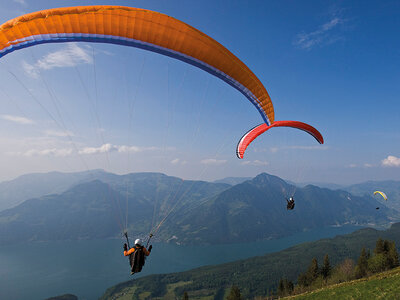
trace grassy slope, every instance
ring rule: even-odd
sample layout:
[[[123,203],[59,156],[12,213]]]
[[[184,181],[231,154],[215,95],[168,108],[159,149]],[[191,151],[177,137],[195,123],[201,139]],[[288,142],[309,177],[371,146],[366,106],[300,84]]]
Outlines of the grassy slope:
[[[188,291],[190,299],[195,295],[201,297],[212,294],[218,299],[223,299],[224,292],[234,284],[240,287],[243,297],[250,298],[257,296],[264,296],[276,288],[280,278],[285,277],[292,281],[296,281],[298,274],[306,269],[313,257],[317,258],[321,263],[324,255],[328,252],[332,266],[347,258],[357,259],[363,246],[370,249],[374,249],[377,238],[381,238],[395,241],[398,246],[400,242],[400,223],[393,225],[390,230],[380,231],[372,229],[363,229],[347,235],[301,244],[279,252],[215,266],[207,266],[179,273],[151,275],[119,284],[108,289],[101,299],[108,299],[127,288],[135,288],[134,299],[139,299],[142,293],[151,291],[153,299],[165,297],[167,293],[172,294],[171,286],[179,282],[186,282],[185,286],[175,286],[173,292],[177,298],[182,297],[184,291]]]
[[[334,285],[311,292],[295,296],[288,297],[282,299],[307,300],[314,300],[322,299],[326,300],[345,299],[361,299],[359,300],[391,299],[395,300],[400,299],[400,267],[393,270],[377,274],[368,278],[361,279]],[[175,299],[174,290],[176,287],[191,283],[189,282],[180,282],[173,284],[168,284],[167,293],[164,297],[155,299]],[[119,294],[114,295],[117,299],[126,300],[131,299],[136,287],[132,288],[127,288]],[[190,299],[197,300],[210,300],[215,298],[211,295],[208,295],[202,291],[198,291],[198,293],[190,293]],[[143,293],[139,299],[145,299],[148,294]],[[225,298],[230,289],[226,289],[223,298]]]
[[[332,299],[394,299],[400,299],[400,267],[392,270],[374,275],[370,277],[339,284],[331,286],[308,293],[286,298],[284,299],[293,299],[297,300],[304,299],[304,300],[321,299],[327,300]]]

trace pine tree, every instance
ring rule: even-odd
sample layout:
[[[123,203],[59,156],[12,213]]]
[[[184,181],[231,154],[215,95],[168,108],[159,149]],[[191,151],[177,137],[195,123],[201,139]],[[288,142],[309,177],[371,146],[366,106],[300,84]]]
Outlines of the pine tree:
[[[318,263],[316,258],[313,258],[311,262],[311,264],[307,272],[307,276],[308,276],[311,282],[309,283],[311,283],[317,278],[319,274],[319,270]]]
[[[309,281],[307,275],[305,273],[301,273],[298,275],[298,279],[297,281],[300,286],[307,287],[309,285]]]
[[[365,276],[366,276],[368,269],[368,255],[365,249],[366,248],[362,248],[360,256],[358,260],[357,265],[355,270],[355,274],[356,278],[361,278]]]
[[[329,277],[331,273],[331,268],[329,260],[329,257],[327,253],[324,257],[323,268],[322,266],[321,273],[324,279],[328,279],[326,278]]]
[[[284,288],[284,284],[283,280],[285,279],[281,279],[279,282],[278,287],[278,294],[279,296],[283,296],[285,291]]]
[[[399,257],[395,244],[395,242],[391,242],[389,246],[388,255],[389,267],[392,268],[398,267],[400,265],[399,261]]]
[[[306,287],[312,284],[314,280],[318,278],[319,272],[318,263],[316,258],[313,258],[309,267],[307,271],[304,273],[299,274],[298,279],[298,284],[302,286]]]
[[[388,253],[391,245],[391,242],[387,240],[384,240],[383,244],[384,252],[387,253]]]
[[[281,279],[278,285],[278,295],[281,296],[285,296],[291,294],[294,288],[294,286],[292,282],[285,278],[284,278],[282,279]]]
[[[294,285],[292,281],[287,280],[286,282],[286,286],[285,288],[289,295],[290,294],[292,293],[294,289]]]
[[[240,293],[240,289],[236,286],[232,286],[232,287],[229,294],[226,299],[227,300],[242,300],[241,294]]]
[[[383,238],[379,238],[376,243],[376,247],[374,251],[375,256],[376,255],[379,254],[384,253],[385,249],[384,242],[382,239]]]

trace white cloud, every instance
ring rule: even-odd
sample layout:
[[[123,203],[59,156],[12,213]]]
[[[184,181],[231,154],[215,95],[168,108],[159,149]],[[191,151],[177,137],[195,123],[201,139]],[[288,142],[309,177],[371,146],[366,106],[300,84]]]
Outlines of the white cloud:
[[[244,161],[240,164],[244,165],[259,166],[265,166],[269,165],[269,162],[265,161],[255,160],[253,161]]]
[[[392,167],[400,167],[400,158],[390,155],[388,157],[382,160],[382,164],[383,166]]]
[[[277,147],[271,147],[270,150],[273,154],[274,153],[278,152],[279,148]]]
[[[118,152],[122,153],[127,152],[132,152],[134,153],[146,151],[154,151],[160,149],[156,147],[147,147],[129,146],[114,146],[118,148]]]
[[[205,160],[201,160],[202,165],[203,164],[210,165],[221,165],[226,163],[228,161],[226,160],[209,159],[203,159]]]
[[[187,164],[187,161],[182,160],[178,158],[174,159],[169,163],[176,165],[178,164],[183,165]]]
[[[53,148],[49,149],[42,149],[44,150],[31,149],[27,151],[24,152],[10,153],[11,154],[19,156],[31,157],[34,156],[48,156],[65,157],[70,155],[74,152],[73,151],[72,149],[62,149]]]
[[[337,17],[333,17],[330,21],[320,26],[317,30],[307,33],[303,32],[298,34],[293,44],[305,50],[309,50],[317,45],[326,45],[331,44],[341,39],[341,36],[332,36],[332,30],[340,24],[344,22],[344,20]]]
[[[338,18],[336,17],[334,18],[330,21],[322,25],[321,28],[322,31],[327,31],[331,29],[340,23],[342,21]]]
[[[129,153],[127,152],[135,153],[139,152],[144,151],[144,148],[141,148],[137,146],[127,146],[123,145],[121,146],[113,146],[118,152],[123,153]],[[147,150],[150,150],[151,146],[150,148]]]
[[[105,153],[109,152],[118,151],[118,146],[117,146],[107,143],[108,144],[103,144],[102,146],[95,148],[97,147],[86,147],[81,150],[79,150],[79,154],[92,154]]]
[[[120,145],[114,145],[109,143],[96,147],[90,147],[78,146],[77,144],[70,141],[65,141],[54,139],[54,136],[65,136],[60,132],[51,132],[53,133],[53,136],[47,136],[38,138],[29,138],[23,139],[7,140],[6,145],[13,145],[10,151],[4,151],[5,154],[13,156],[21,156],[25,157],[40,156],[53,156],[62,157],[76,155],[95,155],[97,154],[114,152],[121,153],[133,153],[149,151],[155,151],[161,149],[156,147],[144,147]],[[180,161],[179,164],[185,164],[187,161]],[[26,150],[14,150],[24,148]],[[0,140],[1,143],[4,140]]]
[[[79,150],[79,154],[92,154],[107,153],[111,152],[128,153],[128,152],[132,153],[136,153],[146,151],[154,151],[159,149],[156,147],[141,147],[135,146],[117,145],[113,145],[109,143],[105,144],[104,144],[99,147],[86,147],[81,150]]]
[[[26,73],[33,78],[37,78],[39,74],[40,70],[49,70],[55,68],[73,67],[80,64],[92,64],[92,58],[89,53],[88,49],[81,48],[77,44],[73,43],[69,43],[64,49],[53,52],[46,55],[35,63],[34,64],[30,64],[24,61],[22,62],[22,66]]]
[[[351,163],[353,164],[350,164],[346,167],[351,168],[370,168],[374,167],[374,165],[369,163],[359,164]]]
[[[34,121],[24,117],[19,116],[7,115],[1,115],[1,118],[8,121],[14,122],[20,124],[26,125],[28,124],[32,124],[36,123]]]
[[[30,64],[25,61],[22,61],[22,67],[26,74],[31,77],[36,78],[38,78],[38,70],[36,70],[35,66]]]
[[[25,0],[12,0],[15,2],[22,5],[26,6],[27,4]]]
[[[44,132],[46,136],[62,137],[73,136],[75,135],[70,131],[67,130],[63,131],[49,130],[45,130],[45,132]]]

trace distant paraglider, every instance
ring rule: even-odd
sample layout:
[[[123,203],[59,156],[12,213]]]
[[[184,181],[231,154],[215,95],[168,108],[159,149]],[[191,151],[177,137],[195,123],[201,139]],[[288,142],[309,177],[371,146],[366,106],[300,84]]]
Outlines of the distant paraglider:
[[[293,197],[290,197],[288,200],[286,197],[287,205],[287,210],[293,210],[295,206],[295,202]]]
[[[382,196],[385,201],[387,201],[387,195],[383,192],[379,191],[375,191],[374,194],[375,195],[376,195],[378,194]],[[378,207],[376,207],[376,210],[381,209]]]
[[[375,191],[374,194],[375,195],[379,194],[380,195],[382,196],[385,201],[387,201],[387,195],[383,192],[379,191]]]

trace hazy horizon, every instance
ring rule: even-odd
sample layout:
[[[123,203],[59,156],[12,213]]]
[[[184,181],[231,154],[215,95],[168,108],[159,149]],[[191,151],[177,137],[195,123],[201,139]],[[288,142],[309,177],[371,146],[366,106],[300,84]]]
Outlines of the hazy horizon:
[[[263,173],[267,173],[267,174],[279,177],[284,180],[298,184],[328,184],[345,186],[364,183],[368,181],[400,181],[400,180],[389,179],[383,180],[372,180],[368,179],[356,182],[347,182],[341,183],[325,181],[294,181],[290,179],[282,177],[272,173],[266,171],[255,174],[251,176],[229,176],[212,179],[208,180],[202,179],[181,177],[176,175],[170,174],[164,172],[150,171],[143,171],[123,173],[110,172],[106,170],[98,168],[100,169],[81,170],[64,172],[57,170],[38,172],[27,173],[16,176],[9,179],[0,180],[0,184],[6,182],[12,181],[17,179],[22,176],[26,176],[36,174],[49,174],[54,172],[68,174],[85,172],[104,171],[104,172],[122,176],[130,174],[139,173],[158,173],[163,174],[169,176],[181,178],[185,180],[200,180],[205,181],[212,182],[220,180],[223,180],[227,178],[253,178]]]

